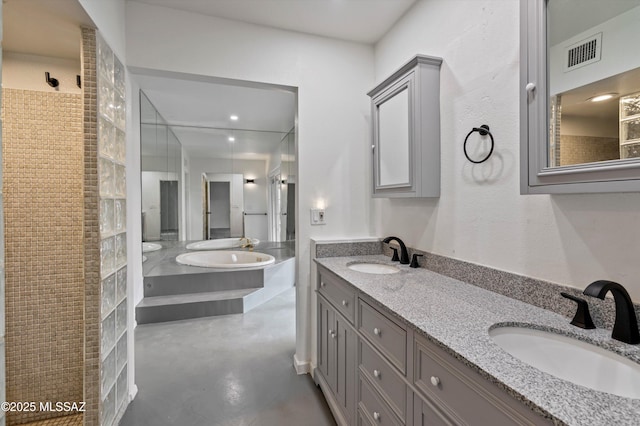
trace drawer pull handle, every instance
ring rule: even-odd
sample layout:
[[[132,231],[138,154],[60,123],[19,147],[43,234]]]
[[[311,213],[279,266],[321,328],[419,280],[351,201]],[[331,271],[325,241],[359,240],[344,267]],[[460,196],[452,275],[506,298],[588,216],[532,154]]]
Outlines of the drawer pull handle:
[[[342,303],[342,305],[346,307],[347,305],[348,307],[348,302],[345,300],[343,300]]]
[[[374,328],[373,331],[374,335],[380,336],[381,334],[381,330],[378,328]]]
[[[373,417],[376,421],[380,421],[381,416],[380,413],[376,412],[373,412]]]
[[[432,385],[436,387],[440,384],[440,380],[439,378],[435,376],[431,376],[430,380]]]
[[[379,370],[375,369],[374,368],[373,374],[375,377],[380,379],[381,377],[381,372]]]

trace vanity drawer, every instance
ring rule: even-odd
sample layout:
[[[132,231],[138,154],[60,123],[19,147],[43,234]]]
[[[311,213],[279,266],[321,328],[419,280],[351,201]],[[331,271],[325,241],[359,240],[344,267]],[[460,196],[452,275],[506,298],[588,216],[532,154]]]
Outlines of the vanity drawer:
[[[397,368],[404,374],[406,374],[406,345],[407,334],[405,329],[398,325],[376,309],[359,298],[359,326],[358,331],[368,339],[373,345],[377,349]]]
[[[366,418],[368,421],[363,423],[368,424],[372,424],[385,426],[387,425],[402,426],[402,423],[398,422],[392,413],[390,409],[379,396],[365,378],[361,377],[359,378],[360,396],[360,400],[358,405],[361,417]]]
[[[364,340],[360,338],[359,342],[360,348],[360,361],[359,366],[361,375],[366,375],[370,380],[373,385],[386,400],[389,406],[402,421],[406,421],[405,413],[406,409],[407,387],[397,372]]]
[[[347,284],[342,282],[339,278],[332,276],[329,272],[321,271],[319,278],[319,287],[318,291],[343,315],[353,324],[355,317],[355,290]]]
[[[477,372],[462,363],[427,339],[416,335],[414,342],[414,384],[422,394],[422,398],[432,401],[449,418],[456,424],[535,425],[549,424],[549,420],[540,416],[496,386],[485,379]]]

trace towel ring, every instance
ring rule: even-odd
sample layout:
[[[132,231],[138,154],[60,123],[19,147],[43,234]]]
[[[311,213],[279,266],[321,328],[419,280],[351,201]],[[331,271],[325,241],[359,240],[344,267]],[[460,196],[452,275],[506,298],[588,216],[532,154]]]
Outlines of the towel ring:
[[[465,156],[469,161],[473,163],[478,164],[482,163],[489,159],[494,149],[494,139],[491,133],[488,125],[483,124],[478,128],[475,127],[466,135],[463,147]],[[470,158],[467,152],[467,144],[469,136],[475,132],[479,132],[481,136],[489,135],[491,140],[491,147],[489,153],[482,159],[477,161]]]

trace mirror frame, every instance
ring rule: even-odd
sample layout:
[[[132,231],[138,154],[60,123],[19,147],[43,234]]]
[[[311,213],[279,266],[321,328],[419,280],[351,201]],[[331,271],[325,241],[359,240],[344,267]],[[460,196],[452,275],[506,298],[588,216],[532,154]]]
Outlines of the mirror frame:
[[[549,132],[549,108],[547,34],[546,35],[547,21],[546,17],[548,0],[520,0],[520,142],[520,172],[521,194],[597,193],[612,192],[640,192],[640,158],[616,160],[548,168]]]

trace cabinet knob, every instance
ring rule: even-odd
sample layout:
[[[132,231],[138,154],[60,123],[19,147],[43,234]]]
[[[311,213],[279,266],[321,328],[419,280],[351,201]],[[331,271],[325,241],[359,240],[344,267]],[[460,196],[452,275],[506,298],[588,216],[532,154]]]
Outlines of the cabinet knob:
[[[331,335],[335,334],[334,333],[334,331],[330,329],[329,331],[328,329],[328,334]]]
[[[373,417],[376,421],[380,421],[381,416],[380,413],[376,412],[373,412]]]
[[[378,328],[374,328],[373,331],[374,335],[380,336],[381,334],[381,330]]]
[[[381,376],[381,372],[379,370],[375,369],[374,368],[373,374],[376,378],[380,378]]]
[[[325,282],[321,282],[320,285],[321,287],[325,287],[326,285],[326,283]]]
[[[334,331],[334,334],[333,332],[331,336],[334,340],[335,339],[337,335]]]
[[[536,87],[535,83],[529,82],[525,87],[526,91],[530,94],[536,89]]]
[[[431,376],[430,380],[432,385],[436,387],[440,384],[440,380],[439,378],[435,376]]]
[[[346,307],[347,305],[348,307],[348,302],[346,300],[342,300],[342,305]]]

